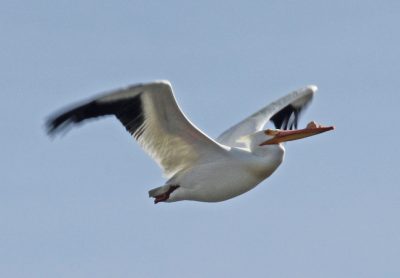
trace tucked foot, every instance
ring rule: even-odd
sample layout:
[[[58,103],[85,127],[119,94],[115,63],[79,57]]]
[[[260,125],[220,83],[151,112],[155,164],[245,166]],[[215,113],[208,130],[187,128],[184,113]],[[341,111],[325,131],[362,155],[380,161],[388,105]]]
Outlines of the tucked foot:
[[[153,198],[155,198],[154,203],[156,204],[160,202],[164,202],[169,199],[171,193],[174,191],[178,188],[179,188],[179,185],[171,185],[168,190],[164,193],[156,196]]]

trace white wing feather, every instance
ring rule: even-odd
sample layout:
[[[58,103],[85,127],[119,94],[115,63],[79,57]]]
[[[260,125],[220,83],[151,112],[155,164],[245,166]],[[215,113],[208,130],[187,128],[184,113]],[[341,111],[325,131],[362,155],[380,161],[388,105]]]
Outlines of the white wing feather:
[[[219,144],[205,134],[186,118],[175,100],[171,86],[168,81],[155,84],[152,84],[145,89],[142,96],[143,106],[143,110],[145,119],[143,128],[138,132],[141,132],[138,142],[143,148],[163,169],[166,176],[169,177],[182,170],[187,169],[198,163],[203,163],[217,159],[217,157],[225,155],[225,149]]]

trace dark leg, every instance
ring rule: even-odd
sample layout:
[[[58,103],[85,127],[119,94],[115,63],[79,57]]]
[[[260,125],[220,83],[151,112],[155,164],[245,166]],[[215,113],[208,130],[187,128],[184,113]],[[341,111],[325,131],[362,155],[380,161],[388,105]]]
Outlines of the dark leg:
[[[163,202],[167,200],[170,196],[170,194],[178,188],[179,188],[179,185],[171,185],[168,190],[164,193],[157,196],[155,196],[155,198],[154,203],[157,204],[159,202]]]

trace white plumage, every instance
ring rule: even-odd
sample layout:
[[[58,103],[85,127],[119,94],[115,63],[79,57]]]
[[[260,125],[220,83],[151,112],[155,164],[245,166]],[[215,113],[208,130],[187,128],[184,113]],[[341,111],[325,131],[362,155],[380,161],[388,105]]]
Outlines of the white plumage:
[[[143,148],[161,167],[168,180],[165,185],[149,191],[150,197],[154,197],[156,203],[161,201],[170,202],[182,200],[192,200],[210,202],[227,200],[250,190],[274,172],[283,160],[284,152],[282,142],[302,138],[333,129],[332,127],[322,127],[312,123],[305,129],[295,131],[300,113],[310,102],[317,89],[316,86],[309,86],[298,90],[272,103],[221,134],[216,140],[211,139],[187,119],[176,102],[171,85],[168,81],[159,81],[150,83],[137,85],[107,93],[50,118],[47,124],[49,133],[54,134],[71,124],[78,123],[88,119],[106,115],[115,115]],[[273,121],[277,130],[262,130],[268,121]]]

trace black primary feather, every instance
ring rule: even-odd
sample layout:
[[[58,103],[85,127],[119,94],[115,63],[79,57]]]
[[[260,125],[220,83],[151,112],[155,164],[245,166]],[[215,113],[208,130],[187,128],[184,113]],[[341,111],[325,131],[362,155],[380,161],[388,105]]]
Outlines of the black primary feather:
[[[139,94],[132,98],[109,101],[101,101],[95,100],[62,113],[52,118],[47,121],[48,134],[54,134],[63,130],[71,124],[78,124],[85,120],[102,116],[111,115],[115,115],[132,135],[143,125],[144,121],[142,102]],[[137,139],[143,131],[142,131],[135,135]]]
[[[279,129],[288,130],[297,129],[298,125],[299,117],[301,112],[304,107],[296,107],[290,104],[289,104],[281,110],[274,115],[270,120],[274,123],[275,128]]]

